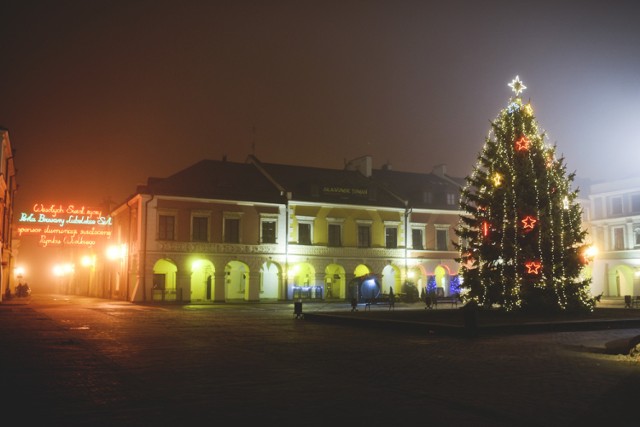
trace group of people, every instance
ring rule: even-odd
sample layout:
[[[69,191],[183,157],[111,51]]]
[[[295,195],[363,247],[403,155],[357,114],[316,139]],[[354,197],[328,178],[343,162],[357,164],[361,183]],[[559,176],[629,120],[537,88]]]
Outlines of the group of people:
[[[26,297],[30,296],[31,292],[31,290],[28,284],[26,283],[19,283],[16,287],[15,293],[16,297]],[[5,293],[5,297],[6,299],[10,299],[12,295],[11,294],[11,290],[9,286],[7,286]]]

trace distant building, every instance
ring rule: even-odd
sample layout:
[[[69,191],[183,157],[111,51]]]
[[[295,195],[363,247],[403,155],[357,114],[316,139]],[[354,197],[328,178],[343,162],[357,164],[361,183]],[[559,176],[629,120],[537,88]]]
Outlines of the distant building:
[[[593,261],[592,274],[592,293],[610,297],[617,297],[627,295],[640,295],[640,177],[591,185],[589,193],[590,206],[589,211],[589,226],[593,242],[598,249],[598,253]]]
[[[14,162],[13,149],[10,140],[8,130],[0,127],[0,140],[1,144],[0,151],[0,217],[2,220],[2,224],[0,228],[0,257],[1,261],[0,270],[0,301],[5,297],[5,293],[8,287],[12,287],[12,293],[15,289],[14,285],[14,246],[12,236],[13,212],[14,195],[17,188],[16,173]]]
[[[371,156],[366,156],[347,163],[343,170],[265,163],[250,155],[245,163],[203,160],[166,178],[152,178],[112,212],[113,222],[112,242],[122,249],[120,258],[106,268],[103,295],[136,302],[151,301],[209,302],[315,300],[347,300],[353,297],[362,298],[364,292],[400,294],[424,290],[429,284],[448,296],[458,284],[458,254],[452,242],[459,217],[458,205],[462,179],[449,177],[443,164],[430,173],[394,172],[388,164],[383,169],[373,169]],[[363,286],[365,279],[371,281],[372,290]]]

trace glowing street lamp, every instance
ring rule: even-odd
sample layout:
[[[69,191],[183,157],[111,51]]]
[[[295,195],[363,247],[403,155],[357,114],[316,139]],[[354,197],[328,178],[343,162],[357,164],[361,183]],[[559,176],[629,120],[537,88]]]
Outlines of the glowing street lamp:
[[[108,258],[112,260],[121,259],[125,258],[127,252],[125,243],[120,245],[113,245],[108,247],[106,251],[106,254]]]
[[[20,280],[24,277],[25,273],[25,269],[22,267],[16,267],[14,270],[14,274],[17,279]]]
[[[598,253],[598,248],[594,245],[590,245],[585,249],[584,253],[584,257],[589,261],[593,260]]]

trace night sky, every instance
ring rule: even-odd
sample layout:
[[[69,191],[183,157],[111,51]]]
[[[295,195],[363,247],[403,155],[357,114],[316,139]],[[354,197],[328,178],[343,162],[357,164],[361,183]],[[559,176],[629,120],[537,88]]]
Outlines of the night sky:
[[[435,164],[446,163],[449,174],[462,177],[471,173],[492,121],[513,94],[507,85],[517,74],[527,87],[522,97],[532,103],[537,120],[578,178],[599,181],[639,175],[640,137],[636,127],[640,120],[640,11],[635,1],[336,1],[286,1],[46,0],[4,1],[0,7],[0,126],[9,130],[18,169],[17,211],[41,201],[68,201],[93,205],[109,198],[121,203],[151,176],[165,177],[205,158],[243,162],[252,153],[265,162],[339,168],[349,159],[371,154],[375,168],[389,162],[395,170],[430,172]]]

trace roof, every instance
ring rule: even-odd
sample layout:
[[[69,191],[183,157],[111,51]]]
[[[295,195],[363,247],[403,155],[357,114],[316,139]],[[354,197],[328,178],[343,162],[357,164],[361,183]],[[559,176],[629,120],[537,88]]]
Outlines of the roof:
[[[434,173],[424,173],[404,172],[386,169],[374,169],[372,172],[372,177],[389,191],[408,201],[408,205],[413,208],[430,209],[444,209],[451,210],[453,205],[447,204],[447,194],[455,194],[456,199],[456,203],[453,208],[457,209],[457,202],[461,187],[459,183],[464,181],[458,178],[442,177]]]
[[[140,193],[212,199],[235,200],[242,200],[258,202],[282,203],[283,197],[280,192],[254,165],[247,163],[238,163],[226,161],[203,160],[166,178],[149,178],[147,185],[137,188]]]
[[[203,160],[166,178],[149,177],[147,185],[138,187],[138,193],[185,197],[271,203],[283,203],[288,193],[290,201],[369,206],[403,209],[407,206],[426,209],[453,209],[447,202],[447,194],[453,193],[458,196],[463,180],[431,173],[420,173],[393,171],[389,169],[373,169],[371,178],[356,170],[322,168],[268,163],[263,163],[253,156],[249,156],[247,164],[227,161]]]
[[[337,204],[349,204],[367,206],[379,206],[404,209],[404,203],[384,189],[376,181],[369,179],[358,171],[339,169],[332,169],[264,163],[259,163],[268,174],[291,194],[291,199],[297,201],[315,202]]]

